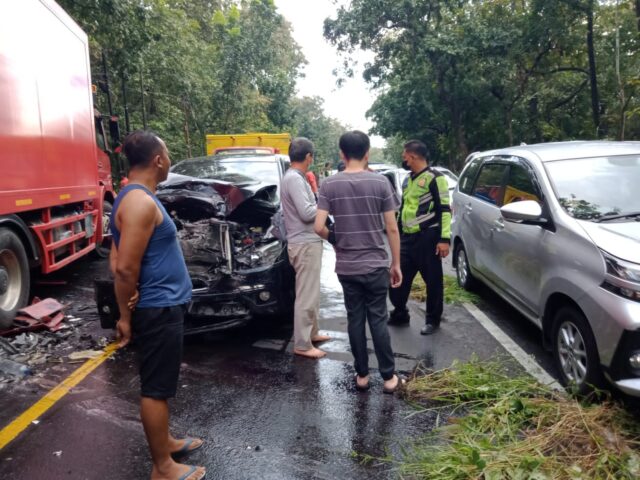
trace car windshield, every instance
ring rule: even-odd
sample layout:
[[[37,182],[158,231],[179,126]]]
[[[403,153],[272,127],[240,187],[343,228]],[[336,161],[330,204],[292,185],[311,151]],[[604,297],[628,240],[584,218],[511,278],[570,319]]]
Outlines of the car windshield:
[[[636,155],[605,157],[554,161],[545,163],[545,167],[554,187],[557,198],[564,209],[574,218],[586,220],[601,221],[609,217],[625,221],[625,215],[637,214],[640,210],[640,196],[637,191],[640,184],[640,156]]]
[[[205,179],[215,179],[235,183],[256,183],[261,182],[277,185],[279,184],[279,174],[277,162],[273,161],[265,161],[262,158],[258,159],[245,158],[241,159],[227,157],[223,159],[213,156],[185,160],[179,163],[172,168],[173,173]]]

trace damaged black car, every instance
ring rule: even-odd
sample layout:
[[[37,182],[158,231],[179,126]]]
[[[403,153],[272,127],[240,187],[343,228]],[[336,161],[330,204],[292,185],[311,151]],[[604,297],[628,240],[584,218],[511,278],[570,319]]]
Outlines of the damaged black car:
[[[187,314],[185,327],[187,333],[221,330],[243,326],[258,318],[272,318],[291,321],[295,296],[295,274],[288,260],[285,243],[272,234],[271,218],[279,207],[278,187],[281,179],[288,166],[288,157],[275,154],[255,154],[251,156],[215,155],[184,160],[173,167],[167,180],[158,186],[157,196],[178,227],[178,236],[193,285],[192,300]],[[113,328],[118,317],[112,281],[100,281],[96,282],[96,294],[101,323],[104,328]]]

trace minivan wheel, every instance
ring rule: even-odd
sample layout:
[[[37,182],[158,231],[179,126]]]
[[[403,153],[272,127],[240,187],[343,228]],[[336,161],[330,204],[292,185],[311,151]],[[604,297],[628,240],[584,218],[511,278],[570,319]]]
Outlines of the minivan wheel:
[[[466,252],[464,247],[461,242],[456,248],[456,275],[459,286],[469,291],[473,286],[475,280],[471,273],[469,264]]]
[[[555,315],[553,332],[554,354],[556,365],[562,384],[574,390],[576,394],[583,396],[589,394],[603,386],[603,379],[595,339],[586,319],[582,313],[574,307],[568,306],[559,309]]]

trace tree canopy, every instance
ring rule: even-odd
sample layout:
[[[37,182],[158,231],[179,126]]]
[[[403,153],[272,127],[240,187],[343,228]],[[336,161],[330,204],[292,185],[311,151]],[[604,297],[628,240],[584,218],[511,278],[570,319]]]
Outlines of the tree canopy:
[[[420,138],[429,145],[435,161],[460,169],[468,152],[516,144],[573,139],[640,139],[640,57],[637,53],[640,36],[640,1],[557,0],[352,0],[349,6],[340,8],[335,19],[325,20],[325,37],[343,53],[346,66],[341,73],[351,76],[350,56],[357,49],[372,50],[376,59],[366,67],[363,77],[381,92],[367,114],[374,121],[376,133],[388,138]],[[397,149],[397,141],[390,144]]]
[[[127,116],[130,130],[147,126],[164,138],[175,160],[205,154],[205,133],[288,132],[293,136],[306,135],[317,144],[320,161],[337,162],[337,136],[346,128],[324,114],[321,99],[295,98],[296,82],[306,61],[292,35],[290,25],[277,10],[272,0],[57,0],[89,36],[93,82],[99,86],[96,104],[102,113],[118,113],[124,130]]]

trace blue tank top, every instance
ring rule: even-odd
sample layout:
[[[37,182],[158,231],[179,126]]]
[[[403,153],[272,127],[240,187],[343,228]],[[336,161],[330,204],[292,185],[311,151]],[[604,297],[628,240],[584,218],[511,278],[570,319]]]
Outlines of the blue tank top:
[[[119,205],[128,192],[137,189],[145,191],[155,201],[163,216],[162,224],[156,226],[150,239],[142,259],[138,289],[140,297],[137,307],[142,308],[168,307],[185,304],[191,300],[192,285],[177,236],[177,230],[174,223],[159,200],[144,186],[137,184],[130,184],[121,189],[113,205],[112,220],[110,227],[116,247],[119,247],[120,233],[116,226],[115,218]]]

